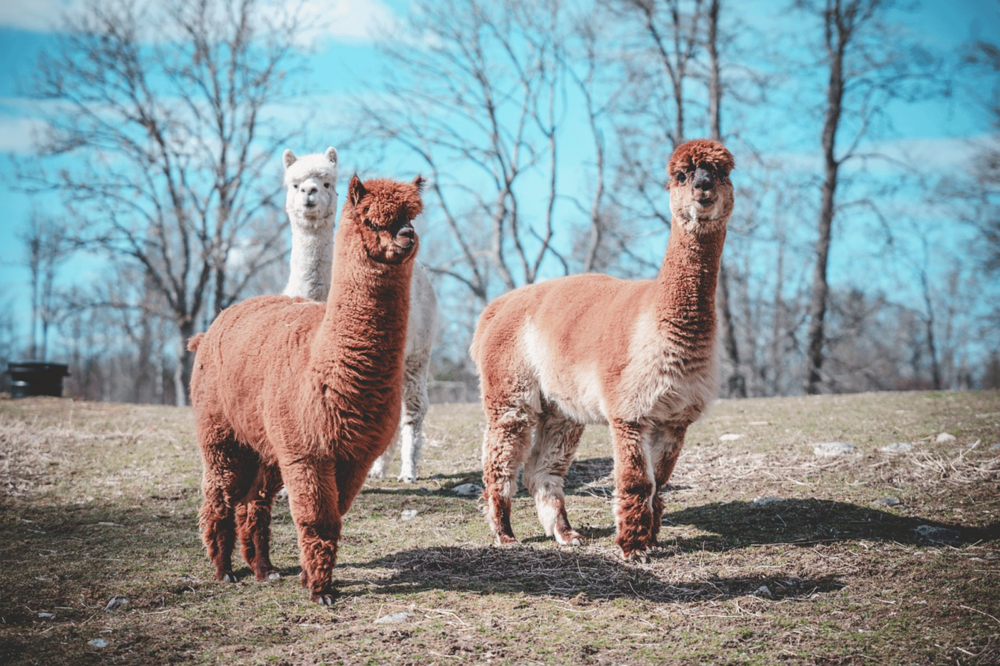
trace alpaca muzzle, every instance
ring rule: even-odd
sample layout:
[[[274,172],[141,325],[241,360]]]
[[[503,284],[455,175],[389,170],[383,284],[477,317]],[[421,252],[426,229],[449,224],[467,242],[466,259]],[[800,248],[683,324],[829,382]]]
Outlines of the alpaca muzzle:
[[[409,249],[415,242],[416,237],[415,230],[410,224],[405,224],[396,234],[393,241],[400,247],[404,249]]]

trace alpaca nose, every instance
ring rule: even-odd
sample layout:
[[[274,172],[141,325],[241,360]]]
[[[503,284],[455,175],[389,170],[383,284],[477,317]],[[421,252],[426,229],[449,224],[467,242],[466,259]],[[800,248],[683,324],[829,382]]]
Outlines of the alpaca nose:
[[[413,244],[415,237],[415,229],[410,225],[408,224],[401,228],[396,234],[395,242],[404,248],[408,248]]]
[[[714,188],[715,184],[713,175],[710,171],[700,168],[695,171],[693,184],[695,188],[706,192]]]

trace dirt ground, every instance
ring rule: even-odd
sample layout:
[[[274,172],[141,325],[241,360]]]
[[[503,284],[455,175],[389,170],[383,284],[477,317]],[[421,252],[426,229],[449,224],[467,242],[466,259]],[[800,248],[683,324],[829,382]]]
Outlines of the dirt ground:
[[[478,468],[483,419],[479,405],[437,405],[427,417],[428,443],[418,483],[406,486],[391,479],[369,483],[345,519],[336,579],[341,595],[331,609],[312,604],[298,582],[298,549],[286,502],[276,503],[272,555],[284,579],[258,584],[243,563],[238,585],[216,582],[196,529],[201,467],[189,409],[35,399],[0,402],[0,663],[498,663],[634,664],[655,663],[1000,663],[1000,393],[892,393],[720,402],[692,429],[667,493],[661,549],[647,564],[625,564],[616,558],[611,510],[612,468],[607,428],[589,427],[566,484],[570,520],[589,540],[583,547],[561,548],[543,534],[531,499],[522,491],[515,500],[513,524],[519,545],[494,548],[477,499],[455,495],[454,486],[481,482]],[[830,457],[816,456],[815,443],[850,442],[853,452]]]

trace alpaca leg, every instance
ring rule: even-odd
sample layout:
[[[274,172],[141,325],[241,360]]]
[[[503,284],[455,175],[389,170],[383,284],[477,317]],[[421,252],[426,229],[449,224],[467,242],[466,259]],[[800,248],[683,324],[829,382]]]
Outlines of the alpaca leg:
[[[210,560],[215,564],[216,579],[235,583],[237,579],[233,571],[232,554],[236,536],[235,523],[235,507],[239,499],[244,496],[256,470],[256,454],[240,447],[235,440],[230,439],[210,447],[203,446],[204,473],[203,478],[203,503],[199,513],[199,523]]]
[[[341,519],[338,507],[338,495],[334,462],[329,460],[298,460],[281,468],[281,474],[288,492],[291,513],[297,529],[302,569],[302,585],[310,589],[311,600],[322,605],[332,605],[335,593],[332,581],[332,572],[336,562],[337,550],[341,529]]]
[[[686,426],[681,427],[666,427],[653,435],[652,455],[655,462],[654,469],[656,488],[653,499],[653,536],[655,541],[661,527],[664,503],[660,493],[664,490],[668,483],[679,455],[683,447],[686,430]]]
[[[616,542],[620,549],[621,556],[627,561],[647,559],[646,551],[656,546],[653,524],[654,471],[651,453],[649,428],[616,420],[611,423],[616,491],[615,489],[614,511],[617,533]]]
[[[523,478],[526,486],[535,499],[538,517],[547,535],[554,536],[559,545],[583,545],[584,537],[571,528],[565,508],[563,487],[565,474],[575,455],[584,427],[560,415],[547,412],[540,417],[535,434],[534,443],[525,462]]]
[[[386,451],[375,460],[367,474],[368,478],[379,479],[385,478],[389,466],[394,458],[396,451],[399,447],[400,437],[400,432],[397,432]]]
[[[405,374],[401,423],[401,437],[402,445],[401,458],[402,466],[399,481],[407,483],[414,482],[417,478],[418,465],[425,441],[422,428],[424,419],[429,406],[427,387],[430,360],[429,356],[420,356],[420,358],[407,357]]]
[[[274,496],[282,485],[280,473],[276,465],[260,465],[254,482],[243,501],[238,505],[236,515],[237,533],[242,545],[243,557],[253,570],[258,581],[279,579],[280,575],[269,559],[269,551],[271,512]]]
[[[497,542],[502,545],[516,541],[511,526],[510,519],[512,499],[517,489],[516,477],[530,440],[531,426],[522,419],[505,420],[498,423],[491,420],[484,435],[483,454],[483,463],[484,497],[486,501],[486,515]]]

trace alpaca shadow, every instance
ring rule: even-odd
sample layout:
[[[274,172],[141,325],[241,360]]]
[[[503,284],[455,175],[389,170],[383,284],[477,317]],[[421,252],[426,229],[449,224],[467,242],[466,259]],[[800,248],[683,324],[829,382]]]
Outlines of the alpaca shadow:
[[[458,486],[469,483],[482,486],[482,470],[473,470],[442,474],[438,473],[428,477],[420,476],[414,483],[404,483],[396,481],[393,474],[387,475],[385,479],[377,480],[368,480],[362,489],[361,494],[374,495],[439,496],[455,496],[453,490]],[[470,499],[466,495],[461,498]]]
[[[565,488],[576,488],[597,482],[606,479],[613,485],[613,480],[609,479],[613,476],[614,463],[612,457],[600,457],[602,458],[581,459],[575,460],[568,469],[565,478]]]
[[[412,549],[392,554],[354,567],[392,570],[392,574],[374,586],[366,582],[338,582],[344,593],[360,596],[371,594],[409,594],[430,590],[444,590],[492,595],[497,594],[517,594],[591,600],[627,598],[669,603],[720,600],[759,593],[766,586],[768,598],[778,599],[803,597],[840,590],[846,585],[831,574],[811,579],[777,573],[764,576],[732,577],[711,576],[701,581],[668,581],[660,578],[648,567],[626,564],[617,559],[584,552],[558,549],[540,549],[519,545],[511,547],[436,547]]]
[[[569,468],[565,477],[565,487],[567,495],[594,495],[611,498],[614,486],[613,474],[614,468],[614,462],[612,457],[602,457],[587,459],[575,460]],[[685,490],[691,487],[668,484],[666,488],[670,490]]]
[[[711,534],[673,540],[676,547],[685,552],[705,550],[725,551],[763,544],[810,545],[862,540],[927,546],[934,545],[961,546],[1000,539],[1000,522],[977,528],[929,520],[837,501],[810,499],[787,499],[764,503],[739,501],[708,504],[665,514],[659,540],[665,544],[671,544],[671,526],[691,525]]]

